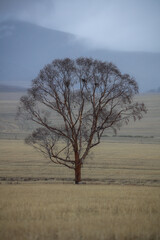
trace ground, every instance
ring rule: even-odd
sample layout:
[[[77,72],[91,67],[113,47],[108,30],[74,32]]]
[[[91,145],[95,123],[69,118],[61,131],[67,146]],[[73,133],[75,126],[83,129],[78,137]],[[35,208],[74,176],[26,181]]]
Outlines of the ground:
[[[1,94],[0,99],[0,199],[0,239],[7,240],[41,240],[45,239],[64,240],[72,239],[77,240],[95,240],[128,240],[133,239],[144,240],[156,240],[160,239],[160,150],[160,95],[145,95],[137,96],[138,101],[144,101],[148,109],[148,113],[140,122],[132,122],[127,126],[121,129],[116,136],[110,133],[106,132],[100,145],[95,148],[84,164],[82,170],[82,179],[84,184],[78,186],[74,185],[74,171],[60,166],[56,166],[51,163],[39,153],[30,147],[24,144],[24,137],[35,127],[31,125],[22,126],[22,122],[18,122],[15,118],[18,101],[15,94],[5,95]]]
[[[0,185],[1,194],[0,203],[1,208],[0,215],[0,239],[7,240],[54,240],[68,240],[72,239],[77,240],[125,240],[123,239],[132,240],[156,240],[160,239],[160,189],[156,187],[137,186],[97,185],[87,185],[59,184],[28,184],[11,185]]]

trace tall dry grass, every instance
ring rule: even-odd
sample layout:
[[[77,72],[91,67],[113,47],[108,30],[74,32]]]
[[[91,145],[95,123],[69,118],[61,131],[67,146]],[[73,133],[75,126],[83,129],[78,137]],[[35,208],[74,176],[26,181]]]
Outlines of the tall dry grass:
[[[156,187],[119,186],[85,185],[75,186],[77,185],[64,185],[50,184],[46,185],[36,184],[28,185],[0,185],[0,192],[1,196],[0,201],[0,239],[7,240],[92,240],[156,240],[160,239],[160,189]]]
[[[160,240],[160,189],[157,187],[147,187],[103,185],[84,185],[78,186],[66,184],[67,185],[50,184],[46,185],[42,184],[36,184],[10,185],[2,184],[0,187],[0,239],[5,240],[82,240]],[[88,179],[93,182],[95,181],[118,184],[130,184],[151,185],[160,186],[160,150],[159,146],[160,140],[160,95],[145,95],[136,97],[141,101],[144,101],[149,111],[142,121],[131,123],[119,132],[119,137],[109,137],[103,138],[102,144],[95,148],[93,155],[88,158],[82,170],[82,179]],[[20,129],[18,123],[15,119],[15,115],[18,102],[14,95],[14,101],[9,101],[8,97],[0,102],[0,177],[5,179],[32,178],[36,178],[41,181],[46,178],[63,179],[74,179],[74,173],[68,169],[51,164],[39,154],[20,140],[12,140],[14,139],[23,139],[29,130]],[[3,138],[12,139],[7,141]],[[57,182],[51,180],[46,182]]]

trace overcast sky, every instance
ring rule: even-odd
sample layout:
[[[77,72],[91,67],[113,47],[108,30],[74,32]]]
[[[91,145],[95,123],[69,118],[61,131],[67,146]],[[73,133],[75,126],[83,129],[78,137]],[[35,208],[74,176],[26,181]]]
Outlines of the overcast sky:
[[[82,38],[87,38],[89,46],[99,48],[104,48],[113,50],[128,51],[160,52],[160,0],[0,0],[0,20],[13,19],[25,20],[42,26],[75,34]]]

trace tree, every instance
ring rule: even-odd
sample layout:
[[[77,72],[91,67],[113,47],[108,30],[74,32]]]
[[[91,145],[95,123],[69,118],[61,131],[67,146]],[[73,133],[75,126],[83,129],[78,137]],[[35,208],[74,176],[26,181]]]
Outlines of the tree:
[[[75,171],[75,183],[81,182],[81,168],[84,161],[92,148],[99,144],[102,136],[105,130],[111,129],[115,131],[123,125],[128,123],[132,117],[134,120],[141,119],[146,111],[146,106],[142,103],[134,102],[133,96],[138,93],[138,87],[136,81],[127,74],[121,74],[117,67],[111,63],[104,62],[88,58],[80,58],[73,60],[67,58],[62,60],[56,59],[52,63],[45,66],[40,72],[37,78],[33,79],[32,86],[28,91],[27,95],[21,97],[18,112],[19,115],[38,124],[39,128],[34,131],[25,139],[26,143],[31,145],[42,152],[45,155],[54,163],[63,165]],[[59,121],[55,121],[53,113],[57,113]]]

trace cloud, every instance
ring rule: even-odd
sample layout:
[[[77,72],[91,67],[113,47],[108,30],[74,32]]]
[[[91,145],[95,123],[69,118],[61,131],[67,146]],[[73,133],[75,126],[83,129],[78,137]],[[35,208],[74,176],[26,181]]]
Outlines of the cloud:
[[[0,3],[0,12],[1,20],[4,20],[10,18],[15,19],[24,20],[39,24],[41,25],[41,23],[43,20],[48,18],[47,13],[48,12],[52,12],[53,10],[54,1],[52,0],[45,0],[47,1],[39,0],[14,0],[1,0]]]
[[[58,28],[80,35],[80,36],[88,38],[94,47],[102,48],[104,47],[112,49],[120,50],[145,51],[160,51],[160,35],[159,31],[160,25],[160,18],[159,14],[160,10],[160,2],[153,0],[138,0],[131,1],[125,0],[116,0],[106,1],[101,0],[97,1],[82,1],[78,4],[72,1],[67,1],[62,5],[59,3],[62,1],[57,2],[55,6],[56,13],[55,17]],[[63,14],[63,21],[59,20]]]
[[[127,51],[139,51],[160,52],[160,34],[159,30],[160,26],[160,1],[158,0],[96,0],[44,0],[1,0],[0,5],[0,11],[1,19],[14,18],[35,23],[42,26],[64,31],[78,35],[80,37],[88,39],[89,46],[99,48],[104,48]]]

